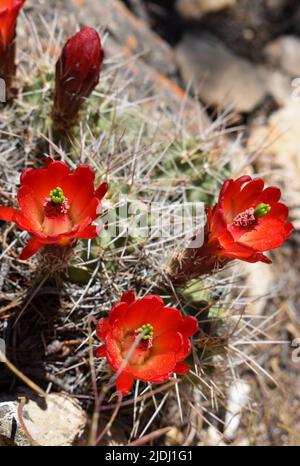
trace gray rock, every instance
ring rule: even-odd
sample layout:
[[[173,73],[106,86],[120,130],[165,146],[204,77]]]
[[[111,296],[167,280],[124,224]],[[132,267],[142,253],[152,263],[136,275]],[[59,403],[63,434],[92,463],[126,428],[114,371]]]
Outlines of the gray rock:
[[[256,67],[247,60],[239,57],[235,55],[221,43],[211,36],[196,37],[191,34],[187,34],[176,48],[176,58],[183,78],[186,84],[193,84],[200,98],[205,104],[222,108],[223,109],[230,107],[234,108],[237,112],[250,112],[263,99],[267,92],[265,83]]]
[[[263,51],[264,55],[270,64],[280,68],[292,77],[300,77],[300,39],[295,36],[290,36],[282,36],[271,42],[265,47]]]
[[[172,48],[147,26],[143,21],[139,19],[119,0],[81,0],[79,5],[77,1],[78,6],[75,10],[83,24],[88,24],[97,28],[99,24],[106,25],[106,29],[110,32],[115,39],[127,52],[133,56],[138,56],[143,58],[147,64],[151,65],[155,70],[168,76],[173,76],[176,71]]]

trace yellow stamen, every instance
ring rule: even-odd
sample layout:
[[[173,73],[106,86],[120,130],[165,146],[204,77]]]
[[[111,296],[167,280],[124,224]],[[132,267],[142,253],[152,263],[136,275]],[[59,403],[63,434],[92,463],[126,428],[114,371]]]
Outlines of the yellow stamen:
[[[268,214],[270,212],[271,208],[272,207],[268,204],[262,203],[256,207],[254,211],[254,215],[259,218],[261,218]]]
[[[49,196],[52,202],[56,204],[62,204],[64,201],[64,195],[63,190],[59,187],[56,188],[52,190],[51,189]]]
[[[147,324],[143,324],[139,329],[139,333],[140,333],[142,339],[144,340],[148,340],[152,338],[153,338],[153,330],[154,330],[152,325],[148,323]]]

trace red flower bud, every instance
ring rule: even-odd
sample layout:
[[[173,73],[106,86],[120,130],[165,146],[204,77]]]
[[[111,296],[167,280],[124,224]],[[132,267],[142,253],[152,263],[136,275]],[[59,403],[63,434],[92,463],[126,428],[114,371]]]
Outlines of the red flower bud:
[[[56,83],[54,107],[54,118],[57,123],[65,127],[71,126],[82,104],[99,82],[100,70],[104,55],[99,36],[97,32],[91,28],[85,27],[68,40],[56,65]]]
[[[244,176],[236,180],[227,180],[223,185],[220,193],[218,202],[213,209],[208,208],[204,244],[198,248],[187,248],[175,256],[171,264],[170,277],[174,283],[183,285],[187,280],[212,271],[221,267],[229,261],[235,259],[239,259],[251,263],[259,261],[270,263],[270,259],[262,253],[277,248],[292,234],[294,227],[287,219],[288,215],[288,207],[279,202],[281,195],[280,189],[276,187],[264,188],[264,181],[259,178],[253,180],[248,176]]]
[[[26,0],[0,0],[0,78],[4,80],[8,93],[10,88],[12,80],[16,72],[15,59],[15,45],[14,40],[16,32],[16,23],[19,12]]]

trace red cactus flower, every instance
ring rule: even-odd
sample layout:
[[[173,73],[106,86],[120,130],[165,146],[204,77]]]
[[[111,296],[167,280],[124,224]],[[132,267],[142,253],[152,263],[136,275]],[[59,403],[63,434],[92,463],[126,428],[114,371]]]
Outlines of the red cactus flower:
[[[270,259],[262,253],[279,247],[293,231],[292,223],[286,221],[288,214],[288,208],[280,202],[281,192],[279,188],[273,187],[264,188],[264,181],[260,179],[252,179],[247,175],[235,180],[227,180],[222,187],[217,205],[212,209],[207,209],[208,223],[208,242],[202,247],[219,257],[231,259],[237,258],[245,261],[252,262],[260,261],[270,263]]]
[[[21,8],[24,4],[26,0],[0,0],[0,78],[5,80],[7,90],[9,90],[13,76],[15,75],[15,45],[14,40],[16,32],[16,27],[17,17]]]
[[[26,169],[21,175],[20,180],[21,184],[18,193],[19,210],[8,207],[0,207],[0,220],[15,222],[18,227],[29,232],[32,236],[21,255],[21,259],[26,259],[30,257],[46,244],[51,244],[63,247],[71,246],[79,239],[89,239],[97,236],[97,227],[91,223],[101,214],[101,201],[107,190],[107,183],[101,184],[95,191],[94,186],[94,171],[88,166],[81,165],[72,173],[64,162],[52,160],[49,156],[46,160],[45,169]]]
[[[186,281],[186,277],[191,278],[202,273],[208,273],[215,267],[221,266],[229,260],[238,259],[248,262],[255,262],[260,261],[268,263],[272,261],[262,252],[278,248],[291,235],[294,229],[292,224],[287,221],[288,209],[285,205],[279,202],[281,195],[280,189],[275,187],[264,188],[264,183],[262,179],[253,179],[249,176],[243,176],[235,181],[231,179],[223,183],[218,202],[213,209],[207,208],[207,223],[205,231],[205,238],[203,246],[197,249],[187,248],[184,253],[175,257],[171,266],[172,274],[182,282]]]
[[[99,82],[100,70],[104,55],[99,35],[93,28],[85,27],[68,40],[64,47],[56,66],[56,83],[54,109],[54,117],[59,123],[60,119],[64,125],[70,125],[74,119],[81,105],[90,94]]]
[[[129,392],[135,379],[141,380],[145,382],[161,383],[169,380],[173,373],[186,374],[189,370],[188,365],[182,362],[189,354],[191,349],[191,343],[189,339],[198,329],[198,321],[193,317],[183,317],[180,311],[174,308],[164,306],[163,300],[159,296],[149,295],[137,300],[132,292],[125,292],[119,303],[113,306],[108,318],[101,318],[97,326],[97,335],[104,343],[97,351],[98,357],[105,357],[112,368],[117,374],[116,387],[124,394]]]

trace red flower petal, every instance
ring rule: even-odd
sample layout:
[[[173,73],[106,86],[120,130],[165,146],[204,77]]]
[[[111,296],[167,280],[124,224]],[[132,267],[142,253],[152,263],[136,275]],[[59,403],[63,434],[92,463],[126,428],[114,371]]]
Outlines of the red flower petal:
[[[133,330],[138,329],[142,325],[148,323],[153,324],[157,319],[157,315],[164,305],[163,301],[160,297],[156,296],[149,295],[135,302],[129,306],[125,316],[124,317],[124,322],[128,328],[130,328]]]
[[[281,191],[280,189],[276,187],[271,186],[265,189],[264,189],[260,196],[258,200],[258,204],[261,203],[266,203],[272,205],[278,202],[281,197]]]
[[[164,307],[160,313],[156,315],[154,320],[149,322],[154,326],[155,335],[161,335],[167,331],[172,330],[179,329],[182,324],[183,320],[182,316],[179,310],[175,308]]]
[[[46,157],[44,166],[46,167],[44,168],[48,168],[54,161],[54,159],[52,159],[52,158],[48,156],[49,157]]]
[[[83,167],[80,171],[76,170],[74,173],[69,175],[62,180],[60,187],[63,189],[64,193],[68,200],[70,207],[69,212],[72,218],[74,223],[80,222],[80,217],[85,208],[86,208],[94,197],[94,187],[93,182],[91,178],[90,170]]]
[[[254,255],[256,252],[253,248],[245,244],[238,242],[233,242],[229,243],[226,243],[222,245],[224,249],[219,252],[220,256],[225,258],[246,260],[250,257]]]
[[[78,166],[74,172],[74,175],[82,179],[84,178],[87,182],[88,179],[93,185],[94,183],[95,175],[94,170],[88,165],[84,165],[82,164]]]
[[[127,302],[125,303],[132,304],[135,300],[135,295],[133,291],[131,290],[130,290],[123,293],[120,301],[123,302]]]
[[[226,218],[225,218],[223,210],[219,208],[215,208],[213,212],[213,219],[211,225],[211,237],[213,238],[217,238],[219,243],[232,242],[233,238],[227,226]]]
[[[35,196],[34,193],[30,187],[26,185],[20,187],[18,194],[18,200],[22,213],[29,221],[33,228],[39,231],[41,230],[41,225],[43,221],[44,214],[43,207],[39,201]]]
[[[179,328],[179,330],[182,334],[183,336],[188,337],[192,336],[199,330],[199,326],[198,321],[195,317],[189,316],[184,318],[182,323]]]
[[[108,188],[108,184],[107,183],[103,183],[96,189],[95,194],[95,195],[100,201],[104,197],[107,192]]]
[[[167,382],[172,377],[173,373],[174,372],[171,372],[167,374],[162,376],[151,378],[153,379],[149,380],[152,384],[153,383],[159,384]]]
[[[37,237],[45,239],[46,235],[40,230],[38,231],[36,227],[36,224],[31,219],[24,216],[22,212],[18,212],[15,214],[15,218],[14,220],[17,226],[21,229],[25,230],[30,233]]]
[[[188,373],[189,371],[189,366],[186,364],[182,362],[178,362],[175,367],[174,370],[174,371],[176,374],[180,374],[184,375]]]
[[[95,355],[100,358],[105,357],[106,353],[106,346],[104,345],[102,345],[96,349]]]
[[[110,333],[112,332],[108,332],[105,337],[106,351],[106,356],[109,363],[114,370],[117,371],[124,365],[124,360],[126,364],[126,359],[121,352],[121,351],[118,340],[115,336]]]
[[[251,207],[255,207],[258,202],[257,200],[261,194],[264,187],[264,181],[261,179],[254,179],[244,186],[238,196],[233,200],[235,207],[233,215],[235,216],[240,213]]]
[[[105,318],[101,318],[98,322],[97,324],[96,331],[97,337],[102,340],[105,340],[105,336],[106,336],[110,328],[108,321],[109,320]]]
[[[0,206],[0,220],[9,221],[14,222],[15,220],[14,219],[16,214],[20,212],[19,211],[10,207]]]
[[[97,226],[93,225],[90,225],[82,229],[81,228],[75,236],[76,238],[85,239],[92,239],[98,237],[99,235],[98,231]]]
[[[118,377],[116,383],[117,388],[121,393],[125,395],[131,391],[134,380],[134,377],[130,374],[123,371]]]
[[[286,238],[288,238],[295,230],[295,229],[292,223],[290,222],[286,222],[285,225],[284,229],[285,229]]]
[[[288,207],[285,205],[281,203],[277,203],[273,205],[272,204],[271,210],[267,215],[260,220],[262,221],[265,219],[276,218],[283,221],[288,217],[289,211]]]
[[[129,307],[127,302],[120,302],[113,306],[112,309],[109,314],[109,320],[110,324],[113,324],[115,320],[119,319],[123,319],[124,315],[125,317],[128,309],[128,307]]]
[[[93,197],[93,198],[89,200],[88,204],[83,206],[83,210],[79,213],[78,214],[78,210],[75,216],[74,217],[74,222],[79,223],[80,223],[85,220],[83,219],[90,218],[92,222],[94,220],[98,217],[100,213],[98,208],[100,204],[101,205],[99,200],[97,197]],[[73,208],[71,212],[73,215],[74,211],[74,202],[73,204]]]
[[[164,333],[156,338],[155,337],[153,343],[152,354],[155,355],[170,352],[177,352],[181,350],[183,343],[183,337],[180,332],[170,331]]]
[[[282,221],[275,218],[269,218],[266,215],[263,219],[255,229],[251,231],[246,233],[240,238],[240,242],[249,246],[256,250],[261,252],[279,247],[286,239],[286,234],[285,225]]]
[[[22,260],[25,260],[31,257],[43,247],[43,245],[36,237],[32,237],[27,244],[23,250],[20,256],[21,261]]]
[[[184,360],[190,354],[192,347],[191,341],[187,338],[184,338],[183,345],[181,352],[177,354],[177,362],[180,361]]]
[[[34,194],[36,200],[40,202],[41,206],[44,204],[45,200],[49,195],[50,191],[56,187],[58,187],[53,185],[53,181],[49,175],[48,169],[26,169],[22,174],[20,178],[21,180],[21,187],[25,186],[25,185],[29,186]]]
[[[132,375],[138,378],[143,381],[150,381],[166,375],[173,372],[177,362],[176,353],[171,351],[172,352],[163,352],[165,353],[155,355],[149,358],[143,365],[129,366],[131,371]]]
[[[61,185],[62,181],[65,177],[71,173],[70,169],[69,168],[64,162],[60,161],[53,161],[48,167],[48,173],[52,181],[54,186],[56,187]]]
[[[231,223],[235,215],[236,210],[235,206],[235,202],[242,186],[245,183],[251,181],[251,176],[243,176],[236,180],[231,179],[226,181],[222,186],[220,194],[218,203],[224,210],[228,223]]]

